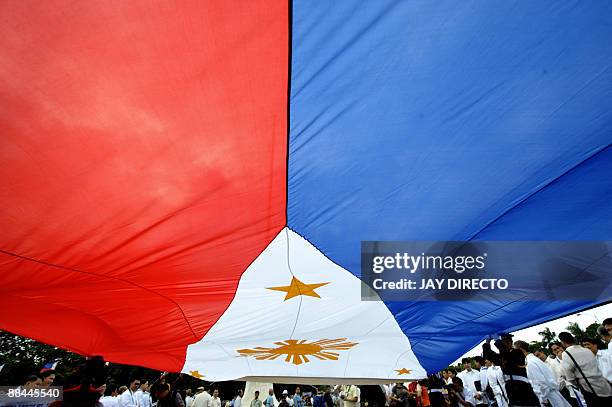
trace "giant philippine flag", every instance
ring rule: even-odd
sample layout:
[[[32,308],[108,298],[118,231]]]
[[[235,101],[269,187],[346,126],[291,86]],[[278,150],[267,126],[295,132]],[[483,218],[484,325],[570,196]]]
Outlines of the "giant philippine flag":
[[[612,6],[610,2],[303,1],[5,1],[0,9],[0,328],[86,355],[100,354],[113,361],[187,373],[210,380],[269,377],[345,381],[414,379],[441,368],[488,335],[525,327],[611,299],[609,290],[591,301],[390,302],[361,301],[360,242],[364,240],[612,240]]]

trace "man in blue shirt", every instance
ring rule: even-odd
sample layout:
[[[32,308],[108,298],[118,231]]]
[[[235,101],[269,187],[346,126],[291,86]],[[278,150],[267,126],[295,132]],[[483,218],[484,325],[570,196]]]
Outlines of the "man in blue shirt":
[[[274,407],[275,403],[274,396],[274,392],[272,388],[269,389],[269,394],[265,400],[264,403],[265,407]]]
[[[293,398],[294,403],[294,407],[304,407],[304,402],[301,396],[301,390],[299,386],[297,388],[296,386],[295,394]]]

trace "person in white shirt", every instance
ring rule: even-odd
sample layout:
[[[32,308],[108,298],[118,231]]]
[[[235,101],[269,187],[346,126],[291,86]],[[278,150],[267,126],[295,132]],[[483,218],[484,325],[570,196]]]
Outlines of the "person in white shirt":
[[[119,398],[118,402],[119,407],[139,407],[138,401],[135,395],[136,390],[140,387],[140,379],[133,379],[130,384],[127,390],[123,392]]]
[[[605,326],[602,325],[597,328],[597,333],[598,335],[604,343],[604,344],[607,350],[608,349],[612,340],[612,336],[605,327]]]
[[[451,371],[449,370],[443,370],[442,373],[442,378],[444,385],[452,385],[452,380]]]
[[[221,407],[221,401],[219,397],[218,398],[219,393],[218,389],[214,388],[212,392],[212,395],[209,401],[209,407]]]
[[[607,318],[603,321],[602,325],[607,332],[609,337],[612,337],[612,318]],[[608,349],[612,354],[612,340],[608,340]]]
[[[474,397],[474,392],[469,388],[463,385],[462,379],[457,376],[453,378],[453,384],[454,394],[458,402],[458,405],[465,407],[476,407],[476,400]]]
[[[100,400],[100,401],[104,407],[119,407],[118,400],[118,389],[117,384],[111,383],[106,386],[105,395]]]
[[[475,396],[478,405],[489,406],[490,404],[486,390],[488,385],[487,374],[486,375],[487,368],[485,364],[484,358],[477,356],[473,358],[475,366],[475,370],[479,372],[479,379],[475,381],[475,384],[477,392]]]
[[[553,407],[571,407],[571,404],[563,397],[559,391],[559,386],[554,374],[549,366],[533,354],[529,352],[529,346],[525,341],[514,341],[514,347],[522,351],[525,356],[526,364],[527,377],[542,407],[549,403]]]
[[[505,387],[505,379],[501,367],[497,366],[498,358],[495,354],[491,353],[485,359],[485,365],[487,368],[486,374],[488,384],[491,388],[497,403],[497,407],[508,407],[508,399]]]
[[[345,395],[343,399],[343,401],[344,407],[357,407],[357,402],[358,404],[359,400],[360,391],[357,386],[353,385],[348,385],[344,390]]]
[[[463,366],[463,370],[457,374],[457,377],[461,379],[463,383],[463,386],[471,390],[475,397],[476,403],[480,404],[484,404],[483,400],[482,394],[476,387],[476,382],[480,381],[480,372],[472,368],[472,360],[469,358],[463,358],[462,361]]]
[[[561,362],[564,349],[561,343],[556,342],[549,344],[549,348],[551,355],[547,360],[547,364],[551,369],[557,381],[560,392],[567,401],[574,407],[586,406],[586,402],[579,388],[571,383],[566,379],[565,374],[561,366]]]
[[[198,394],[197,394],[194,400],[193,407],[210,407],[210,401],[212,397],[211,396],[206,390],[205,390]]]
[[[600,349],[600,344],[596,340],[589,338],[583,338],[582,342],[582,346],[590,350],[595,356],[597,361],[598,367],[603,376],[608,382],[612,382],[612,359],[610,356],[608,349]]]
[[[562,358],[561,363],[562,368],[568,381],[580,387],[589,407],[608,406],[612,406],[612,387],[602,375],[598,368],[596,359],[591,351],[575,344],[575,338],[568,332],[563,332],[559,334],[559,339],[565,348]]]
[[[236,397],[234,400],[233,407],[241,407],[243,394],[243,390],[241,389],[239,389]]]
[[[152,401],[149,392],[149,381],[142,379],[141,384],[139,388],[135,393],[138,402],[139,407],[151,407]]]
[[[192,407],[193,401],[194,401],[194,397],[192,395],[192,391],[191,389],[187,389],[186,392],[185,403],[186,407]]]

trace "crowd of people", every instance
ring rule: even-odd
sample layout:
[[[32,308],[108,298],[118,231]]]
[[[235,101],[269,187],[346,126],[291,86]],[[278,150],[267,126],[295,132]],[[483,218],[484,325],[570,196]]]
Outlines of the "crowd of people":
[[[493,350],[489,340],[484,344],[482,356],[462,359],[463,369],[458,373],[451,369],[444,370],[437,375],[429,377],[428,402],[433,407],[453,406],[474,407],[506,407],[510,406],[545,407],[612,407],[612,318],[607,318],[598,329],[598,338],[585,338],[578,344],[570,332],[563,332],[558,335],[558,341],[550,344],[548,350],[533,350],[529,344],[521,340],[513,341],[513,335],[506,334],[494,343],[498,351]],[[419,406],[418,399],[407,404]]]
[[[298,387],[291,393],[285,389],[277,396],[272,387],[265,398],[255,391],[249,406],[243,406],[243,389],[230,397],[221,398],[218,387],[213,384],[210,388],[185,389],[175,383],[167,383],[165,374],[151,384],[149,380],[135,378],[124,386],[106,382],[106,378],[101,372],[102,360],[89,360],[79,384],[65,391],[64,401],[49,404],[50,407],[90,406],[105,407],[383,407],[445,407],[612,407],[612,318],[607,318],[598,329],[598,338],[583,338],[579,344],[569,332],[559,333],[557,342],[550,343],[548,350],[534,349],[526,342],[513,339],[513,335],[505,334],[493,343],[498,351],[493,350],[489,339],[483,346],[482,356],[462,359],[462,369],[458,372],[451,368],[430,376],[424,380],[380,386],[381,399],[362,398],[361,389],[355,385],[328,386],[306,394]],[[29,376],[21,387],[27,389],[51,387],[55,379],[55,371],[46,368],[39,375]]]
[[[294,392],[291,393],[285,388],[277,398],[273,388],[269,389],[268,394],[263,398],[258,391],[254,392],[253,397],[248,406],[243,406],[242,402],[244,391],[240,388],[233,399],[225,401],[223,407],[360,407],[360,388],[354,385],[348,385],[346,386],[328,386],[317,390],[315,394],[307,393],[302,393],[300,386],[296,386]],[[185,407],[220,407],[217,403],[213,402],[217,389],[212,386],[212,394],[201,388],[199,393],[193,399],[191,404],[187,403]]]

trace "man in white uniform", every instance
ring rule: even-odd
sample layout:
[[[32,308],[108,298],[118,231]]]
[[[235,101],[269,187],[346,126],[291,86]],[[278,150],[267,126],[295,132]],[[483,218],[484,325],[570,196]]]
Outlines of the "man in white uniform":
[[[241,389],[239,389],[236,397],[234,400],[233,407],[241,407],[242,400],[243,394],[243,390]]]
[[[100,399],[100,401],[104,407],[118,407],[118,397],[117,384],[111,383],[107,385],[105,392],[106,395]]]
[[[152,401],[149,392],[149,381],[142,379],[141,382],[140,388],[136,391],[135,395],[140,407],[151,407]]]
[[[139,379],[133,379],[130,384],[127,390],[123,392],[119,398],[119,404],[118,402],[119,407],[140,407],[137,399],[135,393],[139,387],[141,383]]]
[[[209,401],[209,407],[221,407],[221,401],[219,397],[218,396],[219,392],[217,388],[213,389],[211,397]]]
[[[194,400],[193,406],[196,407],[210,407],[211,396],[208,392],[208,391],[205,390],[198,394],[197,394]]]
[[[531,384],[534,392],[538,398],[542,407],[549,403],[553,407],[572,407],[563,397],[559,391],[559,386],[555,377],[549,366],[533,354],[529,352],[529,346],[525,341],[514,341],[514,347],[522,351],[525,356],[527,365],[527,377]]]
[[[487,368],[487,381],[493,392],[498,407],[508,407],[508,399],[505,387],[505,379],[501,367],[497,366],[499,359],[495,354],[491,353],[485,357],[485,365]]]
[[[597,361],[598,367],[600,371],[604,377],[608,382],[612,383],[612,358],[610,357],[610,353],[608,349],[599,349],[598,342],[590,338],[583,338],[582,342],[582,346],[592,351],[595,356]]]
[[[474,361],[476,369],[479,373],[479,380],[475,381],[475,384],[477,392],[475,396],[477,405],[482,406],[487,406],[490,404],[488,399],[487,390],[488,383],[487,376],[487,369],[485,362],[483,358],[479,356],[474,357]]]
[[[475,386],[475,382],[480,380],[480,376],[479,371],[472,369],[472,362],[470,358],[463,358],[462,361],[463,366],[463,370],[457,374],[457,377],[461,379],[463,383],[463,386],[469,388],[475,394],[478,392]]]

